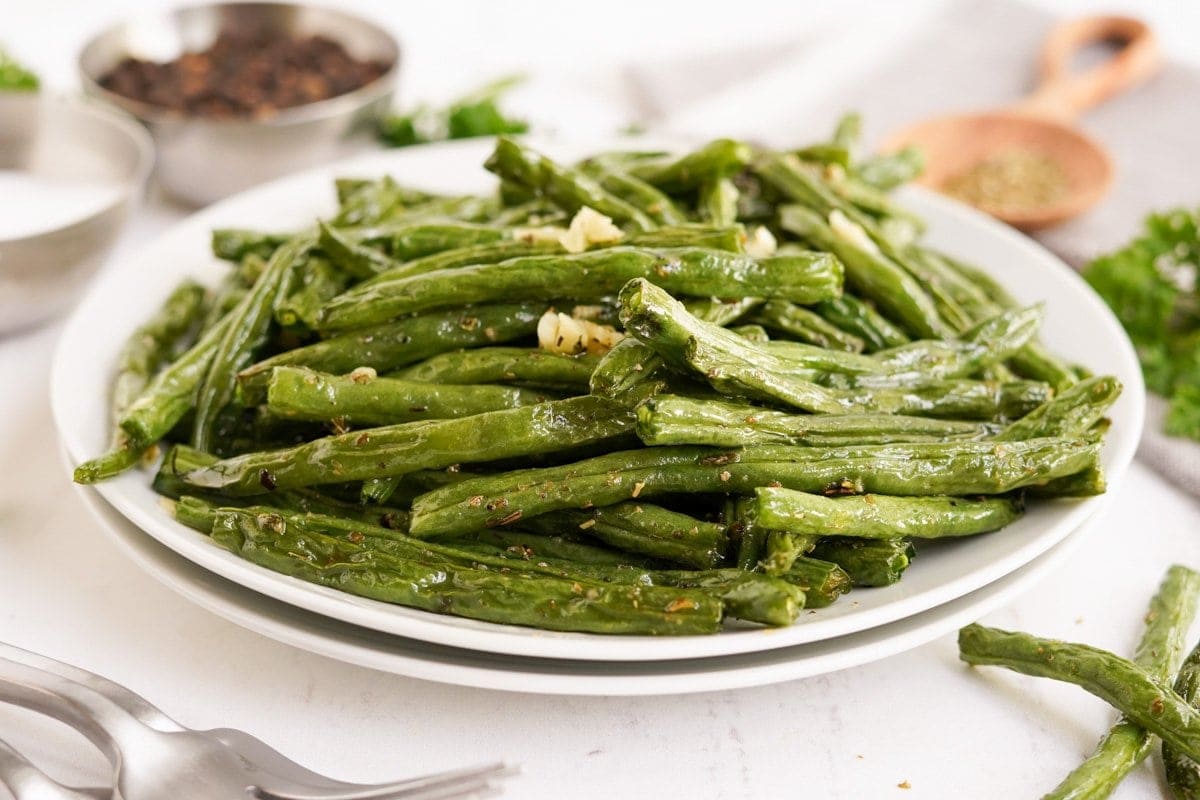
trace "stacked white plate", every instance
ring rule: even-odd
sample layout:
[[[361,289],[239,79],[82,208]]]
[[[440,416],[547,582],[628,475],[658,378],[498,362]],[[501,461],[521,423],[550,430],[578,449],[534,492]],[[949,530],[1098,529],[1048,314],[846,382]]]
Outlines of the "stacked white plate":
[[[855,591],[828,608],[805,613],[786,629],[735,627],[714,636],[657,638],[554,633],[448,617],[367,600],[293,579],[250,564],[174,521],[151,490],[147,473],[132,472],[86,491],[99,520],[124,543],[139,564],[197,602],[238,623],[309,650],[385,670],[437,680],[496,688],[559,693],[625,694],[703,691],[803,677],[874,660],[916,646],[988,612],[1029,586],[1087,536],[1082,523],[1102,510],[1105,497],[1036,503],[1022,519],[1002,531],[957,542],[924,545],[902,581],[890,587]],[[229,268],[209,256],[209,234],[216,227],[293,230],[333,211],[333,177],[395,175],[401,182],[448,192],[484,192],[492,183],[481,167],[491,143],[475,141],[380,153],[294,176],[239,195],[190,217],[97,281],[66,327],[52,371],[52,403],[69,461],[78,462],[103,450],[109,435],[109,380],[121,342],[185,275],[212,283]],[[1113,315],[1074,272],[1030,240],[958,204],[915,188],[901,193],[906,205],[929,222],[928,243],[985,269],[1023,302],[1045,302],[1044,342],[1053,350],[1097,372],[1116,375],[1127,388],[1111,412],[1113,424],[1102,458],[1111,488],[1122,479],[1141,433],[1144,392],[1135,353]],[[614,147],[609,143],[546,146],[551,154],[567,159]]]

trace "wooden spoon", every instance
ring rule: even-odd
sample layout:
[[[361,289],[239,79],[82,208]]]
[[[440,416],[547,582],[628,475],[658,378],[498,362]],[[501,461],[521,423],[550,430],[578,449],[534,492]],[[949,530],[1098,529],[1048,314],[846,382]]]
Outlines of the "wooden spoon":
[[[890,137],[884,145],[886,152],[913,145],[923,151],[928,165],[917,182],[944,191],[946,182],[992,157],[1023,152],[1058,163],[1066,185],[1057,198],[1037,206],[980,207],[1010,225],[1029,230],[1055,224],[1077,216],[1100,201],[1112,184],[1114,169],[1108,152],[1090,137],[1070,127],[1083,111],[1145,81],[1160,68],[1160,54],[1153,32],[1138,19],[1100,15],[1067,22],[1056,27],[1045,41],[1040,60],[1040,83],[1032,94],[1008,108],[978,113],[943,116],[915,124]],[[1108,60],[1077,75],[1070,71],[1071,60],[1083,47],[1102,42],[1119,43],[1120,47]]]

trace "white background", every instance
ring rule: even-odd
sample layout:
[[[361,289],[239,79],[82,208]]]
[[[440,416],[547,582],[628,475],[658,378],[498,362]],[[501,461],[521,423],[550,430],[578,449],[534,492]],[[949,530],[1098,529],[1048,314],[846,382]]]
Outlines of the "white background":
[[[101,672],[144,694],[188,725],[243,727],[317,769],[348,778],[373,779],[500,758],[524,765],[508,796],[523,798],[1036,797],[1082,759],[1113,718],[1107,707],[1074,688],[961,666],[952,636],[883,662],[814,679],[757,689],[665,698],[554,698],[457,688],[372,672],[282,646],[197,609],[133,567],[89,518],[58,457],[47,397],[47,368],[57,331],[53,326],[0,343],[0,638]],[[522,110],[565,131],[603,132],[634,118],[622,69],[740,44],[781,41],[898,9],[899,3],[712,2],[506,3],[457,1],[432,3],[348,3],[387,23],[404,45],[403,99],[445,101],[486,78],[521,68],[534,77],[519,99]],[[1200,568],[1200,515],[1192,498],[1180,495],[1136,463],[1102,523],[1072,559],[989,623],[1131,651],[1147,601],[1167,564],[1177,561]],[[5,3],[0,40],[42,73],[51,89],[74,88],[74,55],[90,32],[154,2],[73,3],[52,1]],[[0,707],[0,733],[61,777],[98,784],[104,777],[101,760],[83,741],[56,725]],[[1190,0],[1106,5],[1139,13],[1154,22],[1172,58],[1200,59],[1200,5]],[[181,215],[179,210],[151,206],[125,231],[117,258]],[[1119,798],[1160,797],[1157,763],[1143,767],[1116,792]],[[1066,14],[1097,9],[1085,0],[1045,0],[1039,4]],[[936,3],[904,5],[904,25],[916,26]]]

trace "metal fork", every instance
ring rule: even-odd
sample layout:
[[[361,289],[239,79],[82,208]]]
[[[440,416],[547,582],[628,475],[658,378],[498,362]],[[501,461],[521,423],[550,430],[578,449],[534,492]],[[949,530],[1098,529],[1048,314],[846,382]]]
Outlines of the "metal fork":
[[[513,772],[501,763],[386,784],[366,785],[336,781],[303,768],[251,735],[235,730],[195,731],[184,727],[135,693],[92,673],[8,645],[0,644],[0,672],[0,699],[45,713],[77,728],[103,751],[115,768],[116,796],[122,800],[201,799],[254,796],[276,800],[377,800],[400,797],[409,800],[438,800],[488,796],[496,793],[493,781]]]

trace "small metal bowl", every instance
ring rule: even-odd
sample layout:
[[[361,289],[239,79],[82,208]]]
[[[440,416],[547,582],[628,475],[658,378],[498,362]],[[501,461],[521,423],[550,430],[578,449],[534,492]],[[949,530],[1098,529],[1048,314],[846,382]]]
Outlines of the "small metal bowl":
[[[154,145],[144,129],[133,120],[90,101],[31,94],[0,94],[0,168],[58,181],[91,181],[108,186],[92,209],[62,225],[13,238],[0,238],[0,334],[40,322],[69,306],[107,255],[131,206],[137,202],[154,162]],[[22,197],[5,197],[5,203],[21,204]]]
[[[112,27],[91,40],[80,53],[79,66],[85,91],[136,116],[148,127],[158,147],[156,178],[169,195],[192,205],[205,205],[271,178],[355,153],[372,140],[377,120],[389,110],[399,62],[399,45],[389,33],[366,20],[335,10],[287,3],[222,3],[181,8],[165,14],[144,16]],[[380,60],[392,65],[383,75],[359,89],[329,99],[284,109],[265,119],[230,120],[188,116],[110,92],[98,81],[126,56],[165,62],[187,51],[206,50],[223,30],[254,31],[302,36],[321,34],[340,43],[354,58]]]

